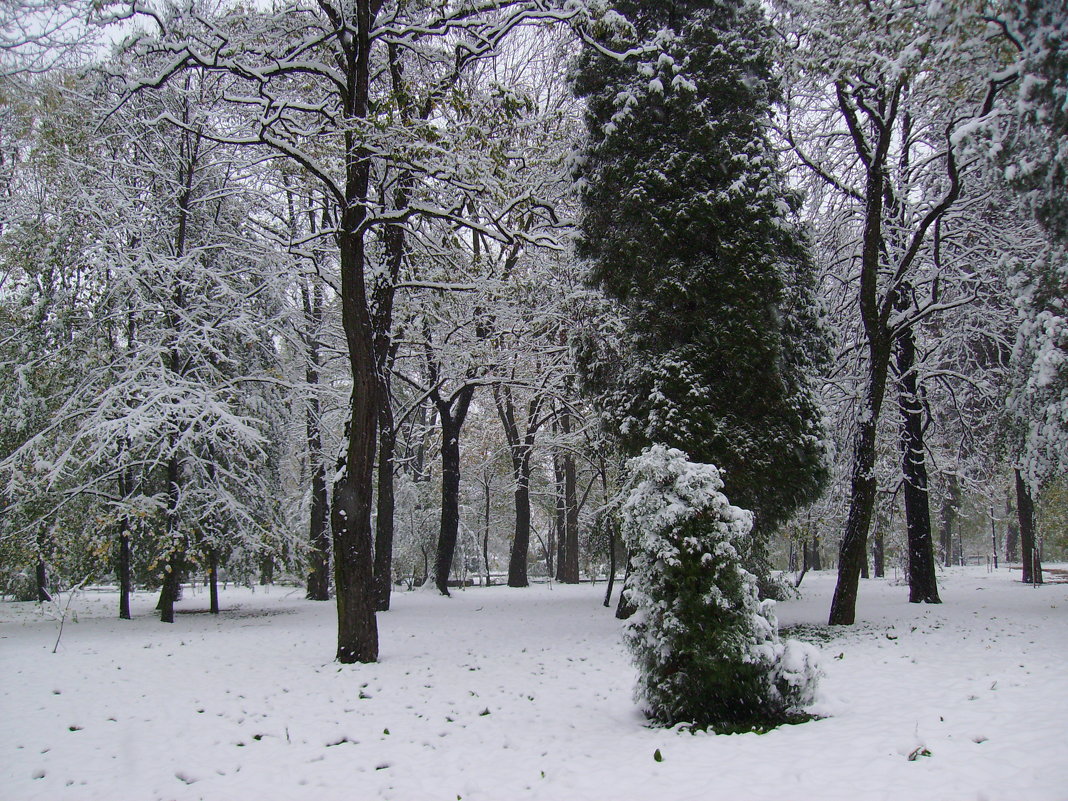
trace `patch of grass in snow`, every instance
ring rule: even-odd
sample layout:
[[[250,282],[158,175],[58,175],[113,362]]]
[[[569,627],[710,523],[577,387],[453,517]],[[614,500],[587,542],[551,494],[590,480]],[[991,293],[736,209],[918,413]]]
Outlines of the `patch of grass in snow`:
[[[879,634],[884,632],[869,624],[860,623],[849,626],[832,626],[824,624],[799,624],[780,628],[780,634],[783,639],[792,638],[817,645],[822,645],[843,639],[848,639],[866,635]]]

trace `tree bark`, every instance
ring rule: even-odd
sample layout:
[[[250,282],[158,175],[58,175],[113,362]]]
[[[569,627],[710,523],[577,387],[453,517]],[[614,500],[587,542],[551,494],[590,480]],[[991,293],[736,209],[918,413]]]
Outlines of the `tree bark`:
[[[855,621],[855,610],[861,563],[864,558],[877,488],[875,472],[877,427],[882,406],[889,363],[889,348],[878,290],[878,280],[883,244],[882,222],[887,158],[892,132],[884,127],[867,160],[867,172],[859,297],[860,312],[867,344],[868,366],[860,417],[854,439],[849,512],[839,551],[838,578],[829,617],[830,625],[852,625]],[[856,109],[852,106],[839,85],[839,103],[847,119],[855,120]],[[851,130],[858,152],[870,152],[861,132],[854,126]],[[894,115],[892,109],[886,120],[891,123]],[[886,102],[880,97],[880,107]]]
[[[274,575],[275,565],[273,555],[269,553],[262,554],[260,562],[260,575],[259,582],[260,586],[264,586],[273,585],[274,581]]]
[[[174,604],[179,595],[181,564],[181,555],[175,551],[170,554],[167,560],[167,571],[164,578],[157,607],[160,612],[160,620],[164,623],[174,623]]]
[[[567,507],[564,484],[565,480],[561,453],[554,451],[552,460],[554,480],[554,496],[555,500],[553,521],[550,530],[550,541],[547,555],[550,570],[556,581],[563,581],[566,555],[566,527]],[[555,561],[555,573],[553,570]]]
[[[946,478],[946,492],[942,500],[940,512],[940,546],[942,559],[945,566],[953,565],[954,543],[953,534],[957,521],[961,497],[959,479],[956,474],[949,474]]]
[[[1015,562],[1019,557],[1019,529],[1018,524],[1013,520],[1016,515],[1012,505],[1012,493],[1011,489],[1005,501],[1006,527],[1006,562]]]
[[[43,559],[38,558],[36,566],[35,573],[37,596],[38,603],[50,602],[52,598],[48,590],[47,566]]]
[[[1021,545],[1021,558],[1023,562],[1022,579],[1024,583],[1043,584],[1043,579],[1041,563],[1035,538],[1033,502],[1030,489],[1022,475],[1021,471],[1018,467],[1015,471],[1015,482],[1017,498],[1017,511],[1019,524]]]
[[[628,551],[625,571],[622,584],[622,588],[616,610],[615,615],[617,619],[624,620],[629,619],[637,610],[635,605],[628,600],[627,593],[627,589],[629,578],[631,574],[631,555]]]
[[[396,432],[391,408],[387,398],[383,403],[379,435],[378,487],[374,564],[376,611],[389,611],[392,586],[392,561],[395,526],[394,513],[395,506],[394,485],[394,459],[396,443]]]
[[[131,554],[129,524],[128,518],[124,515],[121,524],[121,529],[119,537],[118,578],[120,592],[119,601],[119,619],[131,619],[130,603],[131,587]]]
[[[875,578],[881,578],[885,577],[885,555],[884,532],[880,529],[875,533],[873,543],[873,566]]]
[[[306,381],[311,388],[306,422],[310,479],[309,539],[310,549],[306,596],[307,600],[326,601],[330,599],[330,534],[328,528],[328,508],[329,502],[326,478],[326,466],[322,451],[321,429],[321,404],[316,393],[319,385],[319,364],[320,360],[318,334],[322,313],[322,294],[317,283],[309,288],[307,284],[301,287],[308,330],[306,337],[307,356]]]
[[[509,587],[528,587],[527,565],[531,532],[530,480],[531,476],[531,460],[536,434],[541,422],[538,418],[541,406],[541,399],[536,397],[528,403],[526,427],[524,432],[520,432],[514,403],[510,388],[506,385],[494,386],[494,400],[509,449],[514,486],[513,491],[515,523],[512,545],[510,551],[507,583]]]
[[[880,348],[872,348],[873,352],[869,371],[868,384],[865,400],[866,413],[859,422],[854,447],[849,511],[844,535],[840,546],[837,582],[829,618],[829,625],[850,625],[854,623],[861,562],[865,557],[866,543],[874,506],[877,488],[875,473],[877,422],[881,408],[887,374],[888,362]]]
[[[459,519],[460,454],[459,435],[476,386],[468,384],[458,390],[451,403],[443,400],[434,393],[433,398],[438,409],[442,434],[441,458],[442,462],[442,484],[440,525],[435,570],[435,582],[440,594],[449,595],[448,582],[458,537]]]
[[[215,547],[211,547],[209,551],[209,581],[210,603],[210,614],[219,614],[220,608],[219,604],[218,583],[218,552]]]
[[[909,603],[941,603],[938,593],[930,515],[927,476],[923,440],[922,407],[918,394],[918,384],[915,369],[915,344],[912,330],[908,327],[897,338],[898,399],[902,418],[900,436],[909,562]]]
[[[485,582],[484,586],[490,586],[491,582],[491,575],[488,545],[490,533],[491,493],[491,476],[489,471],[489,467],[486,467],[483,477],[484,501],[484,523],[482,543],[482,552],[485,570]]]
[[[563,471],[564,487],[564,529],[560,532],[563,545],[563,556],[560,574],[560,582],[570,584],[577,584],[580,580],[578,542],[579,510],[577,484],[577,470],[573,454],[565,449],[561,457]],[[561,414],[561,432],[566,438],[571,432],[571,413],[565,406]]]

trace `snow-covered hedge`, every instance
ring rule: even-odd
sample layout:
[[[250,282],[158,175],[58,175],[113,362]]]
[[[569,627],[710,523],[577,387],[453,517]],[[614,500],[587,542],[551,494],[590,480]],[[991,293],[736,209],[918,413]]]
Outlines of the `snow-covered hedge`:
[[[751,513],[731,505],[721,491],[723,483],[715,466],[690,462],[682,451],[655,445],[629,461],[630,491],[622,507],[623,533],[633,557],[626,592],[636,611],[624,634],[640,671],[635,697],[654,721],[668,726],[684,723],[725,732],[767,727],[802,716],[802,707],[812,702],[819,673],[817,649],[794,640],[780,641],[772,601],[759,601],[755,577],[739,565],[738,546],[753,525]]]

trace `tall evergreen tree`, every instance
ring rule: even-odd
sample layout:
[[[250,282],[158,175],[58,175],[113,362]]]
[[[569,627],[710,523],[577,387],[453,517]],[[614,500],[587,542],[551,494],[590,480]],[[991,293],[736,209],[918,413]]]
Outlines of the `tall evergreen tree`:
[[[579,168],[584,210],[579,252],[592,263],[592,279],[623,307],[627,327],[622,364],[615,366],[587,357],[585,375],[627,451],[634,454],[653,442],[679,448],[694,460],[719,466],[730,501],[755,512],[757,532],[766,533],[819,493],[826,478],[818,414],[807,376],[826,351],[813,310],[811,264],[803,235],[791,220],[796,202],[784,185],[766,132],[778,91],[773,74],[773,45],[760,5],[744,0],[659,0],[655,2],[624,2],[591,28],[595,46],[585,48],[573,79],[575,92],[588,99],[589,144]]]

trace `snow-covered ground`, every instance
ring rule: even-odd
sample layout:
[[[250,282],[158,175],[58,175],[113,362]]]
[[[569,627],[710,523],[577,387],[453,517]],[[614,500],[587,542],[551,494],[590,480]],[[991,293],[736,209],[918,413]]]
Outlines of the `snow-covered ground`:
[[[292,588],[226,590],[220,617],[205,614],[207,595],[187,592],[174,626],[164,626],[152,615],[153,595],[136,596],[133,621],[114,620],[115,595],[90,591],[77,596],[57,654],[52,653],[58,626],[33,603],[0,602],[0,800],[47,799],[278,801],[469,799],[733,799],[850,799],[1065,801],[1068,792],[1068,583],[1029,588],[1013,573],[963,567],[941,575],[942,606],[908,605],[906,589],[883,580],[863,581],[857,627],[832,630],[824,627],[834,574],[808,574],[802,600],[778,605],[781,624],[816,624],[826,672],[819,709],[827,718],[762,734],[719,736],[647,728],[632,701],[633,670],[620,644],[619,623],[600,604],[604,586],[468,589],[447,600],[426,592],[396,594],[392,611],[379,616],[383,659],[376,665],[341,666],[333,662],[334,605],[309,602]]]

